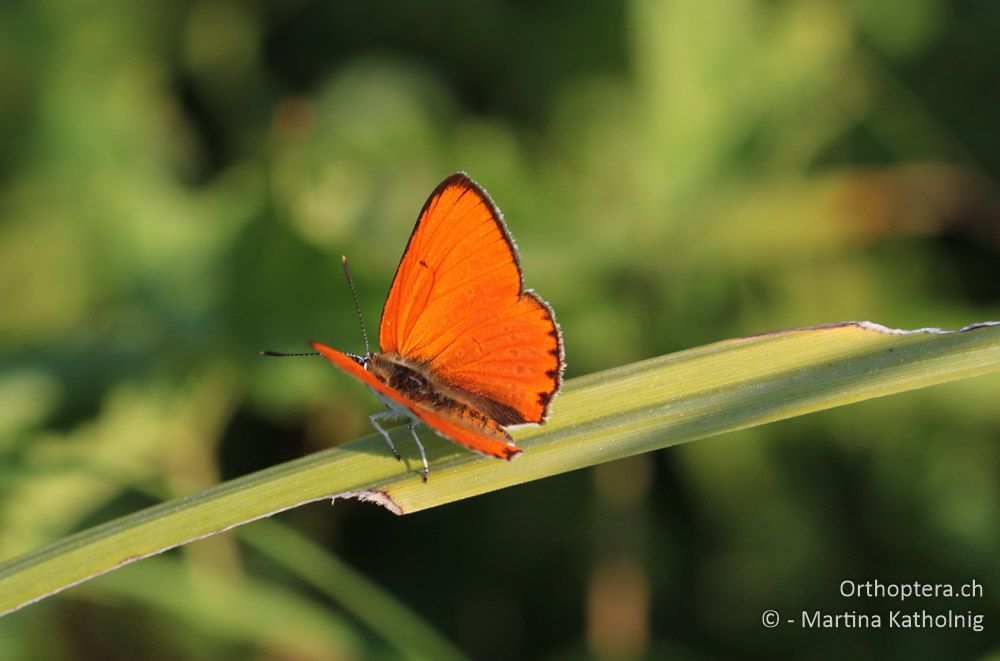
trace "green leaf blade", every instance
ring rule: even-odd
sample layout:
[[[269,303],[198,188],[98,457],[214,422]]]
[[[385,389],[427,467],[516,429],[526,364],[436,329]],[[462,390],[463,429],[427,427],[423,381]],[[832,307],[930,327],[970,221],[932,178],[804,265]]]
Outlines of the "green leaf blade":
[[[693,440],[899,392],[1000,371],[1000,323],[988,322],[957,331],[896,331],[865,322],[846,322],[729,340],[572,380],[555,402],[548,424],[514,432],[525,453],[509,463],[481,457],[447,442],[436,442],[424,431],[431,468],[430,482],[420,480],[419,459],[403,428],[395,432],[405,462],[396,462],[376,435],[234,480],[197,494],[166,503],[80,533],[0,565],[0,614],[10,611],[125,564],[301,504],[327,498],[354,497],[376,501],[398,514],[410,513],[517,484]]]

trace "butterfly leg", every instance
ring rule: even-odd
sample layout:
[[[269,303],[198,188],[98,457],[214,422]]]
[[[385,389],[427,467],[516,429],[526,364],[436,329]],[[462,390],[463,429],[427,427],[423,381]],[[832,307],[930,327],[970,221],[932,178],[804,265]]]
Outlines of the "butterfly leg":
[[[415,441],[421,455],[423,468],[423,481],[427,483],[429,472],[429,468],[425,450],[415,430],[415,423],[410,422],[409,429]]]
[[[387,432],[378,424],[377,419],[396,416],[395,412],[391,410],[388,410],[370,415],[369,418],[371,423],[383,437],[386,441],[393,454],[397,460],[401,460],[401,457],[399,453]]]

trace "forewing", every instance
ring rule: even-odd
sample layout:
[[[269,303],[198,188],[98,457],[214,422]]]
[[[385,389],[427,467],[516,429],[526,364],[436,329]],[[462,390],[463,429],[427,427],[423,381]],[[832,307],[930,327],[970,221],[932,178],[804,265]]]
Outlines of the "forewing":
[[[404,407],[439,434],[468,448],[487,455],[505,459],[510,459],[521,452],[502,428],[495,425],[488,425],[473,424],[469,418],[458,418],[442,414],[411,400],[401,393],[381,382],[349,356],[337,350],[316,342],[311,342],[313,348],[342,370],[355,377],[380,394]]]
[[[485,191],[462,172],[445,179],[426,201],[400,263],[383,310],[380,331],[381,350],[396,353],[412,361],[429,365],[437,377],[485,402],[491,416],[503,425],[544,421],[549,402],[560,386],[562,363],[561,337],[550,307],[533,292],[523,290],[517,251],[499,212]]]

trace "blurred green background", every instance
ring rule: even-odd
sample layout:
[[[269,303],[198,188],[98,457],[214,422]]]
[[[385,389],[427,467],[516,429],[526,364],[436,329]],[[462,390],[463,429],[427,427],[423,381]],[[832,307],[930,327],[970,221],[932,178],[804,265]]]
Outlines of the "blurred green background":
[[[0,4],[0,559],[7,559],[77,530],[371,432],[366,416],[380,407],[367,391],[319,359],[265,360],[258,349],[303,350],[308,337],[354,352],[363,347],[338,256],[348,254],[369,327],[373,326],[419,207],[439,179],[465,169],[492,193],[521,247],[526,282],[552,303],[564,330],[568,377],[756,331],[865,318],[897,328],[954,327],[1000,316],[1000,39],[1000,5],[931,0],[636,2],[393,2],[44,0]],[[0,619],[0,658],[391,659],[404,648],[487,659],[529,658],[977,658],[999,653],[1000,591],[1000,379],[993,377],[924,390],[657,452],[401,518],[362,502],[316,503],[124,568]],[[886,612],[896,601],[843,599],[837,589],[843,579],[963,583],[975,579],[986,587],[982,599],[910,601],[904,607],[984,613],[987,632],[763,629],[764,609]]]

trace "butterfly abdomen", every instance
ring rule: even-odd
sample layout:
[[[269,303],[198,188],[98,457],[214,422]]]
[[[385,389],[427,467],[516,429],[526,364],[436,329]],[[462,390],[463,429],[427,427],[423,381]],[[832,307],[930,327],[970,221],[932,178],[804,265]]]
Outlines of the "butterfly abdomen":
[[[489,410],[489,406],[484,406],[475,395],[464,393],[444,382],[426,366],[414,364],[395,354],[383,353],[372,356],[368,370],[374,377],[391,388],[403,394],[414,403],[473,428],[483,431],[496,438],[506,441],[512,441],[500,422],[483,412],[483,409]],[[501,406],[494,402],[493,406]]]

